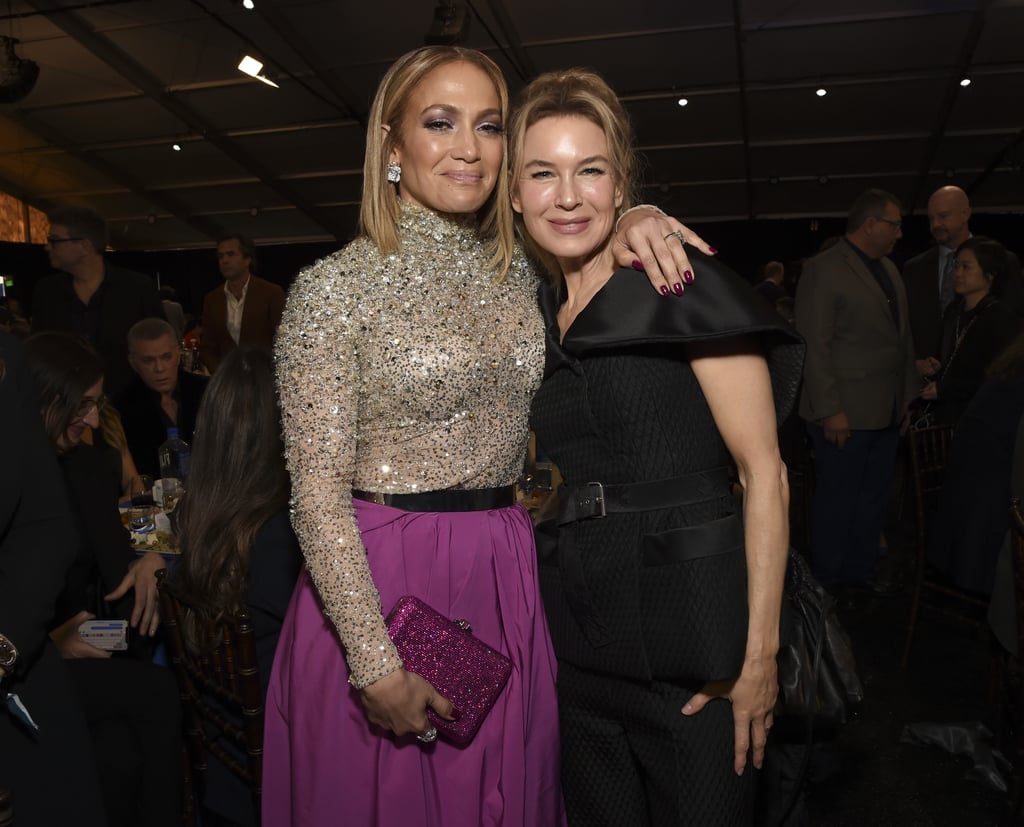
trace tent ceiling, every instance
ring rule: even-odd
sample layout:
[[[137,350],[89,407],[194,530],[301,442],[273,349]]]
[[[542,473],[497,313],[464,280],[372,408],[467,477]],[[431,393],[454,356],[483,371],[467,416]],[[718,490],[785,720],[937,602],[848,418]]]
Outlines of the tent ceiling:
[[[464,0],[472,21],[464,45],[484,50],[501,65],[514,91],[537,72],[573,65],[595,66],[626,100],[646,162],[647,197],[688,220],[843,214],[856,193],[869,186],[888,188],[919,212],[933,188],[951,182],[969,189],[975,209],[999,212],[1024,209],[1024,0],[739,0],[701,3],[660,0]],[[0,8],[0,33],[20,39],[18,54],[37,62],[42,72],[34,90],[18,103],[0,105],[0,188],[43,209],[62,203],[89,203],[110,220],[113,245],[124,250],[204,246],[224,228],[246,233],[262,243],[346,239],[354,232],[360,188],[365,117],[378,79],[394,57],[421,44],[438,5],[456,0],[389,0],[368,6],[349,0],[256,0],[253,12],[232,0],[11,0]],[[235,66],[247,51],[264,61],[279,90],[240,75]]]

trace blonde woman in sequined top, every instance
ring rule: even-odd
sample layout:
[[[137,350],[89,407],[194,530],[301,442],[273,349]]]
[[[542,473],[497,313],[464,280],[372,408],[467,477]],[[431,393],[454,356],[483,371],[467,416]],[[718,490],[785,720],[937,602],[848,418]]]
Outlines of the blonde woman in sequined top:
[[[282,631],[267,701],[262,823],[270,825],[464,825],[557,825],[565,821],[560,790],[554,658],[539,598],[532,524],[512,493],[524,462],[530,400],[541,383],[545,335],[536,303],[537,276],[515,243],[504,163],[507,91],[498,67],[480,52],[429,46],[399,58],[382,81],[370,112],[360,238],[300,274],[290,294],[275,348],[287,459],[293,487],[292,519],[306,562]],[[476,636],[512,660],[513,674],[470,745],[438,740],[426,712],[453,719],[459,712],[428,683],[403,667],[382,619],[400,597],[415,594],[444,616],[468,620]],[[651,282],[668,294],[688,265],[662,239],[681,225],[666,216],[634,216],[632,229],[623,228],[625,262],[661,257],[667,280],[650,264]]]

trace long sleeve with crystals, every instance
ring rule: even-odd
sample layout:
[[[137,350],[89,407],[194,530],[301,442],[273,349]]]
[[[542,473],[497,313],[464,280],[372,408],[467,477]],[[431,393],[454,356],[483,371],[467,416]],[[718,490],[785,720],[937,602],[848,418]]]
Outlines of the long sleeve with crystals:
[[[384,626],[380,603],[357,527],[351,497],[351,490],[404,493],[454,488],[480,488],[511,484],[521,472],[527,437],[529,403],[540,382],[543,363],[543,328],[535,302],[535,275],[520,255],[504,281],[497,283],[473,226],[405,205],[400,220],[401,252],[385,256],[363,238],[302,272],[290,292],[275,350],[287,458],[292,480],[292,519],[309,571],[344,648],[353,685],[360,689],[402,666]]]

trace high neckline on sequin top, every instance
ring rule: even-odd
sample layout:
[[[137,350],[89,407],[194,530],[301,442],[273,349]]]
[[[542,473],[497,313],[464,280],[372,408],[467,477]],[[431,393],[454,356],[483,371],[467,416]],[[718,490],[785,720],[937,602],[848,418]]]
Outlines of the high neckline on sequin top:
[[[444,214],[400,200],[400,212],[398,225],[401,232],[428,233],[439,241],[447,239],[464,238],[467,234],[476,237],[478,223],[475,215],[458,215]]]

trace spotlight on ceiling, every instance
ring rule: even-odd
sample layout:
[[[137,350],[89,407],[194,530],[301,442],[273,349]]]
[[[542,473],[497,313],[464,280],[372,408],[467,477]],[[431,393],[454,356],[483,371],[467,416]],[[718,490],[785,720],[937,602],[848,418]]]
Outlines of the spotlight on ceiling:
[[[434,10],[433,19],[424,39],[425,45],[455,45],[465,41],[468,35],[471,20],[464,0],[439,0]]]
[[[39,66],[33,61],[17,57],[14,46],[20,42],[16,38],[5,36],[0,36],[0,103],[10,103],[20,101],[32,90],[39,76]]]
[[[181,145],[179,143],[176,143],[172,144],[172,149],[177,152],[181,151],[182,149]]]
[[[815,93],[818,97],[823,97],[827,95],[827,90],[823,87],[819,87]]]
[[[245,9],[249,10],[253,10],[255,8],[255,4],[253,0],[242,0],[242,5]]]
[[[960,80],[960,87],[968,87],[972,82],[969,77],[965,77]]]
[[[677,104],[681,107],[684,107],[688,105],[688,99],[684,97],[682,97],[677,100]]]
[[[246,54],[238,65],[238,69],[242,72],[266,84],[275,88],[279,88],[279,85],[260,73],[263,69],[264,64],[260,61]]]

